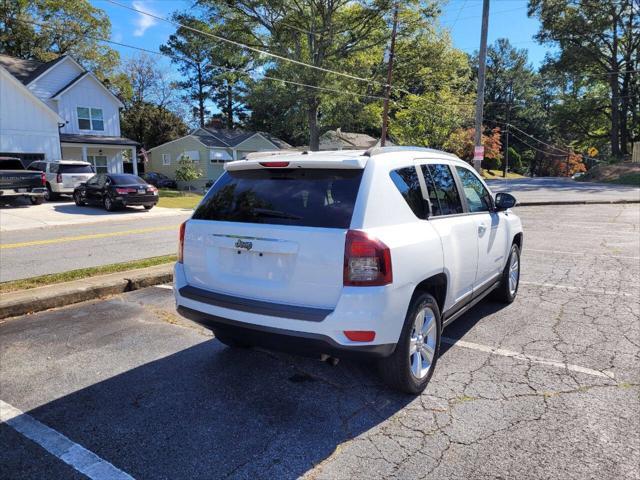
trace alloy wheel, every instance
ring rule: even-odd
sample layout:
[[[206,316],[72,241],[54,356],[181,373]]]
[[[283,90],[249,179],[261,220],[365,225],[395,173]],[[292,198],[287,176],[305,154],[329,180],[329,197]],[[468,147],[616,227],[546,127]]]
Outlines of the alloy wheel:
[[[411,374],[418,379],[422,379],[428,374],[434,359],[437,337],[437,324],[435,315],[433,311],[430,307],[426,306],[417,313],[413,325],[410,340],[409,355]]]
[[[511,259],[509,270],[509,291],[511,296],[515,295],[518,286],[519,278],[519,262],[518,255],[513,251]]]

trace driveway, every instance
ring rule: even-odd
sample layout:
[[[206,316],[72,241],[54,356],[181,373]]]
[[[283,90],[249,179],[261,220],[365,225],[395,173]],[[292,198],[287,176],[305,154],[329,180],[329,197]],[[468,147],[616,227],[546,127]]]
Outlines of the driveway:
[[[577,182],[571,179],[555,177],[540,177],[536,178],[513,179],[507,180],[488,180],[487,183],[494,192],[510,192],[517,198],[520,203],[563,202],[612,202],[631,201],[640,202],[640,188],[638,187],[603,183]]]
[[[335,368],[315,360],[261,350],[225,348],[204,329],[176,314],[170,286],[153,287],[115,297],[0,322],[0,413],[8,423],[0,423],[0,464],[3,478],[38,479],[85,478],[78,472],[89,472],[93,478],[177,479],[182,478],[307,479],[640,479],[640,334],[638,292],[640,281],[640,205],[565,206],[518,208],[525,227],[521,288],[516,302],[507,306],[484,300],[445,331],[442,356],[427,391],[415,398],[384,389],[370,364],[341,361]]]
[[[41,205],[22,204],[17,206],[0,206],[0,232],[68,225],[67,226],[103,222],[130,220],[140,220],[176,216],[185,216],[185,212],[191,213],[192,210],[174,209],[155,207],[148,212],[140,207],[133,207],[113,212],[108,212],[102,208],[87,206],[78,208],[72,200],[64,201],[47,202]]]

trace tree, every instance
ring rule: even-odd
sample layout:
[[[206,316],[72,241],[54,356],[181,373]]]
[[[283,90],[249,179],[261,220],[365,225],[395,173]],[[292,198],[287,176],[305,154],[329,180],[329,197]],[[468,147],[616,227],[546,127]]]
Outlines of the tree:
[[[0,53],[26,59],[34,59],[42,61],[49,61],[66,54],[71,56],[89,70],[95,73],[102,80],[108,77],[119,62],[118,52],[100,42],[101,38],[109,39],[111,32],[111,25],[108,15],[102,10],[94,6],[87,0],[0,0]]]
[[[208,114],[207,103],[211,98],[211,90],[213,79],[213,71],[211,67],[211,53],[217,46],[210,38],[189,28],[211,33],[211,28],[210,24],[187,13],[176,13],[172,16],[172,20],[185,26],[178,27],[175,33],[171,35],[165,45],[160,46],[160,51],[171,56],[171,61],[178,66],[178,70],[183,75],[183,79],[175,84],[184,92],[184,99],[192,105],[195,119],[200,127],[204,126]]]
[[[175,171],[175,176],[176,180],[186,182],[190,182],[196,180],[202,176],[202,172],[188,156],[182,155],[178,161],[178,165]]]
[[[251,45],[267,51],[318,67],[314,69],[298,65],[293,65],[271,58],[265,70],[266,75],[275,70],[281,77],[313,87],[328,87],[334,84],[336,77],[321,69],[344,70],[351,57],[359,53],[384,44],[388,37],[384,37],[384,15],[391,10],[392,0],[378,0],[370,2],[342,0],[316,0],[312,2],[256,2],[252,0],[240,0],[233,2],[221,0],[201,0],[201,4],[209,8],[209,16],[212,21],[223,19],[231,25],[240,25],[251,39]],[[299,88],[298,101],[304,108],[309,136],[309,147],[313,150],[318,150],[320,130],[319,118],[324,97],[316,88]],[[354,75],[361,73],[355,70]]]
[[[469,128],[467,129],[458,129],[451,134],[444,145],[444,149],[456,155],[460,158],[471,162],[474,154],[475,128]],[[482,133],[481,142],[484,147],[484,159],[483,167],[491,169],[496,169],[500,167],[502,158],[502,154],[501,131],[499,127],[490,130],[490,134]],[[484,132],[487,129],[483,128]]]
[[[125,106],[121,113],[121,130],[124,135],[141,143],[145,149],[149,149],[187,134],[187,127],[182,120],[183,115],[180,111],[175,87],[170,81],[167,73],[158,67],[156,62],[145,53],[132,58],[123,64],[119,73],[115,78],[114,85],[118,87],[119,94]]]
[[[602,83],[608,87],[608,131],[611,154],[615,157],[628,153],[630,140],[640,138],[637,113],[640,89],[631,72],[638,69],[640,41],[640,16],[633,10],[638,8],[636,0],[623,0],[606,2],[587,0],[577,3],[571,0],[529,0],[529,15],[538,17],[542,25],[537,37],[540,41],[557,45],[560,53],[549,58],[549,63],[554,65],[558,71],[564,72],[567,84],[577,83],[577,87],[582,89]],[[589,85],[584,85],[583,79],[589,76]]]

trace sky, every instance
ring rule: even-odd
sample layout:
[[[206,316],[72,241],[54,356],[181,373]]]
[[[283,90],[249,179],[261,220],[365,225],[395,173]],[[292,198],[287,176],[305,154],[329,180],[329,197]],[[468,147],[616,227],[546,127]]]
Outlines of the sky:
[[[533,38],[539,27],[539,21],[527,17],[527,0],[491,0],[488,39],[489,45],[499,38],[508,38],[513,45],[519,49],[524,48],[529,51],[529,58],[534,67],[538,67],[543,60],[548,47],[539,45]],[[112,40],[123,43],[157,51],[159,46],[165,42],[175,29],[173,25],[126,9],[110,3],[105,0],[89,0],[97,7],[106,11],[112,22]],[[443,27],[449,30],[455,47],[470,53],[479,48],[482,8],[482,0],[449,0],[444,6],[440,21]],[[116,1],[162,17],[169,17],[175,10],[189,10],[192,4],[191,0],[116,0]],[[118,50],[124,59],[138,53],[130,48],[112,46]],[[159,61],[169,67],[168,59],[159,57]]]

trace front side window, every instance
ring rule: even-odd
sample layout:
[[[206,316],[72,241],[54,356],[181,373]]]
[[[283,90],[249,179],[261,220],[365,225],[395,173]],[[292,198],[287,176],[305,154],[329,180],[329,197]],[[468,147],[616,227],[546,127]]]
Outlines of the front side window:
[[[77,107],[78,119],[78,126],[80,130],[85,130],[104,131],[104,124],[103,113],[102,109],[97,108],[81,107]]]
[[[463,213],[463,210],[461,201],[452,172],[449,166],[444,164],[423,164],[421,166],[427,187],[432,210],[432,215],[437,216],[459,214]]]
[[[107,160],[107,156],[98,155],[93,156],[88,156],[87,161],[92,164],[95,172],[98,173],[107,173],[108,171]]]
[[[193,215],[193,219],[249,223],[273,224],[345,229],[349,228],[362,176],[362,170],[335,169],[258,169],[239,171],[227,171],[217,180]]]
[[[425,202],[422,195],[417,172],[414,166],[391,171],[390,176],[393,182],[398,189],[413,212],[418,218],[427,219],[427,214]]]
[[[475,174],[468,169],[460,166],[456,166],[456,170],[460,179],[465,197],[466,197],[468,206],[470,212],[477,212],[492,211],[492,203],[491,196],[489,192]]]

